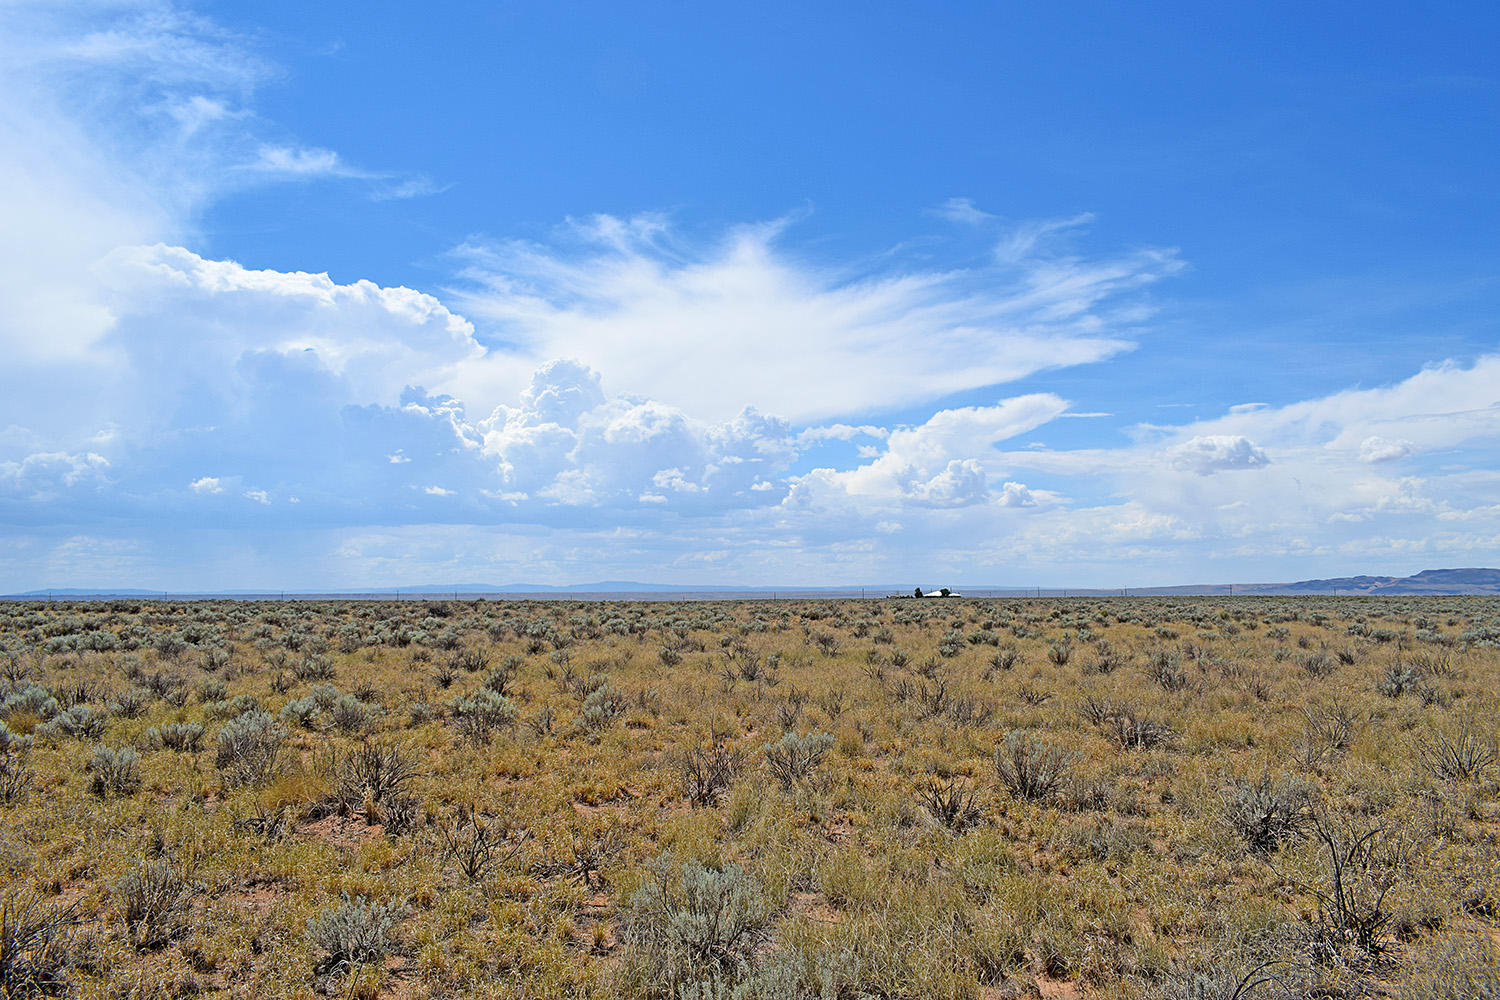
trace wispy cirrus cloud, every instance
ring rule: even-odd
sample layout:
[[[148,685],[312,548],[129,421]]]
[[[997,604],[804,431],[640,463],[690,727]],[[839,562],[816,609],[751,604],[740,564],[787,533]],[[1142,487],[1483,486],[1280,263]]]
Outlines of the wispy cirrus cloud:
[[[981,225],[996,217],[992,214],[978,208],[973,199],[965,197],[952,197],[930,210],[932,214],[952,222],[974,226]]]
[[[292,181],[332,180],[361,182],[368,197],[376,201],[401,200],[435,194],[447,189],[425,177],[370,170],[349,164],[336,151],[322,148],[266,144],[260,146],[252,159],[236,166],[237,170],[269,179]]]
[[[805,259],[785,244],[788,222],[740,226],[710,239],[690,239],[660,215],[625,219],[601,216],[569,223],[552,242],[472,241],[457,251],[466,281],[451,297],[460,310],[503,340],[505,350],[466,374],[467,388],[479,390],[486,375],[514,384],[537,362],[561,354],[576,356],[607,373],[620,390],[662,400],[705,419],[723,419],[749,404],[797,421],[892,410],[959,392],[1010,382],[1044,370],[1101,361],[1126,350],[1149,311],[1136,294],[1182,268],[1173,250],[1147,249],[1096,258],[1056,257],[942,270],[894,265],[873,272]]]

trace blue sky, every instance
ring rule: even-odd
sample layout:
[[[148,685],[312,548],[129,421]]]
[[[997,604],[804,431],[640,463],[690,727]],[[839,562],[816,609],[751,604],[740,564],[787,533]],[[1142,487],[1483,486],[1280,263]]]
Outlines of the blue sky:
[[[456,581],[832,584],[885,581],[1104,585],[1283,579],[1500,562],[1500,268],[1496,253],[1500,11],[1490,4],[946,4],[363,4],[356,18],[334,4],[0,1],[0,448],[0,590],[63,586],[339,588]]]

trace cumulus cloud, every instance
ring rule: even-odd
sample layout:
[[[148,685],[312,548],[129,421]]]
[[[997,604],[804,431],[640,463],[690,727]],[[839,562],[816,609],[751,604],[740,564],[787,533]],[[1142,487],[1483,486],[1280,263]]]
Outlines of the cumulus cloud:
[[[521,394],[518,407],[501,405],[480,425],[484,455],[494,458],[508,494],[515,499],[539,497],[571,506],[611,504],[627,498],[658,505],[671,497],[698,509],[770,503],[795,449],[789,424],[747,408],[730,420],[717,423],[700,422],[674,408],[655,401],[606,396],[599,373],[575,361],[558,360],[541,366]]]
[[[1002,486],[997,499],[998,504],[1003,507],[1032,507],[1037,505],[1038,501],[1031,489],[1020,483],[1007,480]]]
[[[950,461],[943,471],[926,481],[917,481],[910,484],[906,494],[919,503],[945,507],[966,506],[984,501],[989,493],[986,475],[980,463],[972,459],[955,459]]]
[[[224,486],[220,478],[205,476],[190,483],[190,489],[195,493],[202,495],[212,495],[224,492]]]
[[[884,434],[884,445],[870,460],[844,470],[822,467],[796,479],[787,502],[800,508],[873,510],[906,504],[939,508],[959,508],[995,502],[999,507],[1035,506],[1037,497],[1022,484],[1007,480],[997,497],[990,487],[991,474],[1008,467],[995,445],[1041,426],[1066,412],[1067,402],[1052,394],[1033,394],[1000,401],[993,405],[940,410],[921,425],[894,428]]]
[[[1177,469],[1207,475],[1221,471],[1251,469],[1268,464],[1269,460],[1264,451],[1242,435],[1199,435],[1170,449],[1169,454],[1172,466]]]
[[[1376,463],[1392,461],[1409,456],[1414,448],[1410,442],[1402,440],[1390,440],[1373,435],[1361,441],[1359,448],[1359,460],[1368,463]]]
[[[982,484],[971,473],[984,471],[986,460],[995,461],[994,445],[1034,429],[1063,414],[1068,403],[1053,394],[1031,394],[1002,401],[992,406],[959,408],[939,411],[921,425],[895,429],[888,435],[884,451],[872,461],[840,475],[839,480],[850,493],[894,496],[904,494],[920,495],[941,488],[935,481],[952,482],[958,477],[971,486],[962,496],[976,496],[971,487]],[[952,465],[969,461],[962,476]]]
[[[36,501],[50,501],[62,494],[82,486],[95,487],[101,483],[110,464],[107,459],[96,453],[39,452],[25,456],[17,461],[0,461],[0,493]]]

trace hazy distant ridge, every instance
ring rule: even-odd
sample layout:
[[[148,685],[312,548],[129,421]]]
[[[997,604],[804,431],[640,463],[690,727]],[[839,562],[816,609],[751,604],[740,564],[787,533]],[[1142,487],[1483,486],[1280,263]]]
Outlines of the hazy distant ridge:
[[[1287,584],[1244,585],[1245,592],[1344,593],[1404,595],[1433,594],[1500,594],[1500,569],[1488,568],[1427,569],[1408,577],[1362,576],[1301,581]]]
[[[1500,594],[1500,569],[1488,568],[1428,569],[1407,577],[1365,575],[1278,583],[1247,583],[1131,588],[1129,593],[1136,596],[1210,594],[1324,594],[1391,595]],[[584,584],[559,586],[523,583],[500,585],[470,583],[369,589],[359,593],[375,596],[394,595],[430,596],[503,594],[610,595],[651,594],[712,594],[769,596],[778,591],[784,595],[847,595],[864,590],[871,597],[911,593],[907,587],[885,585],[829,587],[742,587],[730,585],[689,586],[621,581],[607,581]],[[111,596],[153,597],[163,592],[138,589],[51,588],[4,596],[25,598]],[[1026,596],[1036,589],[1008,586],[971,586],[954,588],[964,594],[993,596]],[[1120,594],[1118,589],[1090,588],[1042,588],[1042,595],[1053,596],[1063,593],[1076,596]],[[203,597],[237,597],[275,595],[268,591],[226,590],[192,594]],[[299,591],[295,596],[306,597],[342,593],[337,591]]]

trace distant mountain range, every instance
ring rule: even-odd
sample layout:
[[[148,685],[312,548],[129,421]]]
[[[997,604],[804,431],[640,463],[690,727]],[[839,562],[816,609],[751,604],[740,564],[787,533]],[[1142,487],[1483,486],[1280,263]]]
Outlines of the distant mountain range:
[[[1367,575],[1280,583],[1243,583],[1130,588],[1129,594],[1140,596],[1163,596],[1203,594],[1269,595],[1282,594],[1420,595],[1463,594],[1500,594],[1500,569],[1486,568],[1430,569],[1405,577]],[[849,596],[863,592],[871,596],[911,593],[908,586],[783,587],[689,586],[628,581],[603,581],[593,583],[561,586],[519,583],[500,586],[471,583],[369,589],[357,593],[378,596],[408,595],[439,598],[456,594],[468,597],[487,595],[565,595],[616,596],[641,595],[750,596]],[[968,586],[953,589],[971,596],[1024,596],[1029,594],[1087,596],[1119,595],[1119,589],[1083,588],[1033,588]],[[164,594],[158,590],[130,589],[55,588],[2,596],[17,598],[70,598],[108,596],[147,598]],[[211,592],[176,593],[172,596],[223,597],[275,596],[276,592],[257,590],[227,590]],[[308,597],[353,593],[347,591],[287,591],[287,596]]]
[[[1379,595],[1460,594],[1500,594],[1500,569],[1488,568],[1428,569],[1407,577],[1360,576],[1302,581],[1287,584],[1245,585],[1244,592],[1313,593],[1351,593]]]

